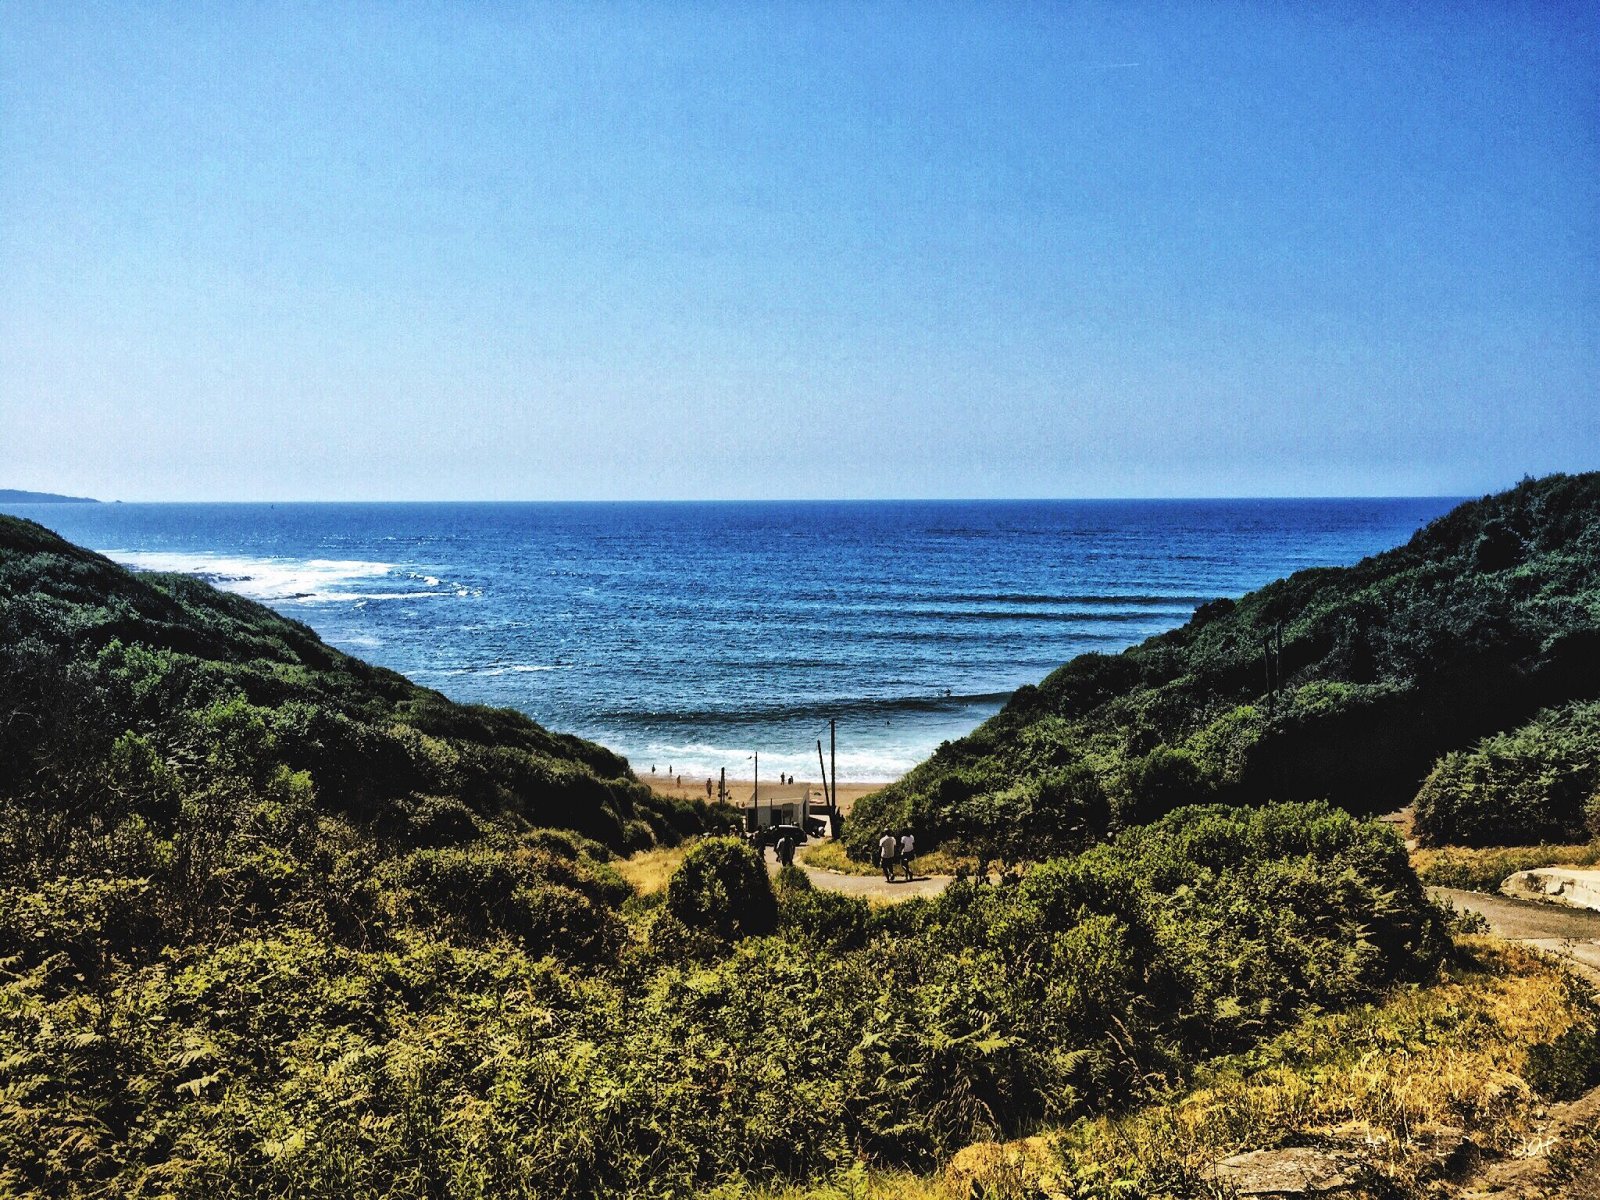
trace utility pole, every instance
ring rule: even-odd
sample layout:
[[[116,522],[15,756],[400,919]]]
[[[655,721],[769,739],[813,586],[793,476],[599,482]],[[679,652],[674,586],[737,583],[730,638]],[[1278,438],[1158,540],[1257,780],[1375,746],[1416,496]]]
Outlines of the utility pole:
[[[833,818],[837,819],[838,812],[836,791],[837,783],[836,752],[836,720],[830,717],[830,769],[828,777],[831,781],[830,806]]]
[[[829,776],[824,765],[820,739],[817,739],[816,745],[819,762],[819,771],[822,779],[824,794],[824,800],[828,807],[829,815],[829,829],[831,834],[834,827],[833,819],[835,815],[831,801],[829,789]]]

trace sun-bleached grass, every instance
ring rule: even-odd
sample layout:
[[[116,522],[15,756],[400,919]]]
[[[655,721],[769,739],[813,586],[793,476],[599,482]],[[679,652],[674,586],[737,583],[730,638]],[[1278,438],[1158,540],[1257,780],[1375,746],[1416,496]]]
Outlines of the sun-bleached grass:
[[[689,843],[674,847],[659,847],[617,860],[614,864],[620,874],[644,897],[666,889],[668,880],[686,855]]]
[[[799,857],[802,864],[815,869],[836,871],[843,874],[866,876],[880,875],[882,870],[871,862],[858,862],[849,858],[842,842],[833,840],[817,840],[809,843],[801,849]],[[925,854],[920,854],[914,859],[913,869],[919,875],[953,875],[963,869],[970,873],[975,872],[977,864],[976,859],[969,855],[958,855],[941,847]]]
[[[967,1194],[954,1192],[949,1180],[941,1176],[919,1176],[904,1172],[870,1170],[857,1162],[827,1182],[813,1186],[772,1188],[743,1183],[728,1185],[705,1193],[705,1200],[967,1200]]]

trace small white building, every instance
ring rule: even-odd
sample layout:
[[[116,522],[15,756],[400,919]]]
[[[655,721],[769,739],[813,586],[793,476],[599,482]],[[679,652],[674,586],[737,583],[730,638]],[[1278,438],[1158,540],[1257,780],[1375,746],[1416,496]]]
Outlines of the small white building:
[[[754,825],[750,819],[753,800],[747,799],[743,805],[747,828],[766,828],[776,825],[804,825],[810,814],[810,785],[802,781],[791,784],[760,784],[754,799]]]

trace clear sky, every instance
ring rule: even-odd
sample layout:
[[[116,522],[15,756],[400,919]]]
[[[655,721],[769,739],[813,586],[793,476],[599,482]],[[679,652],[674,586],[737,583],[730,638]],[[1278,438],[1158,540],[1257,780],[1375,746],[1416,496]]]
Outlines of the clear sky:
[[[1600,7],[1593,3],[730,4],[0,3],[0,485],[135,499],[407,499],[1474,494],[1549,471],[1600,468]]]

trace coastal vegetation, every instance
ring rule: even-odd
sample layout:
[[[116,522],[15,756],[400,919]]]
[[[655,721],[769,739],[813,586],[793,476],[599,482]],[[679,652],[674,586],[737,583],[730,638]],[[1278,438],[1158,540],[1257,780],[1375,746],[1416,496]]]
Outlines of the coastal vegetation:
[[[1313,1011],[1366,1001],[1397,981],[1428,979],[1444,959],[1445,939],[1392,834],[1325,807],[1277,806],[1256,810],[1188,809],[1074,858],[1035,867],[1011,888],[960,884],[938,899],[878,908],[810,889],[797,871],[774,889],[740,842],[703,840],[685,858],[660,903],[628,918],[602,852],[569,834],[533,835],[514,850],[416,851],[343,877],[347,907],[262,903],[250,924],[156,944],[147,925],[165,901],[145,879],[60,877],[7,892],[0,944],[0,1185],[22,1194],[321,1195],[679,1195],[735,1180],[822,1180],[858,1161],[927,1171],[965,1145],[1124,1106],[1174,1085],[1206,1056],[1242,1049]]]
[[[1046,857],[1073,850],[1185,804],[1326,799],[1357,813],[1381,813],[1418,799],[1419,830],[1426,839],[1475,842],[1581,837],[1600,757],[1593,700],[1600,695],[1600,473],[1528,480],[1506,492],[1464,504],[1422,529],[1405,545],[1348,567],[1304,570],[1236,600],[1220,599],[1200,606],[1187,624],[1115,655],[1084,654],[1013,697],[1000,714],[857,806],[847,837],[853,857],[868,858],[879,827],[911,825],[924,845],[950,841],[1001,861]]]
[[[1600,836],[1600,703],[1580,703],[1543,711],[1517,728],[1483,738],[1467,749],[1449,752],[1438,760],[1415,798],[1415,833],[1425,845],[1493,846],[1536,840],[1570,842],[1592,833]]]
[[[1513,1128],[1534,1102],[1600,1081],[1594,1009],[1512,951],[1454,946],[1394,831],[1320,798],[1279,801],[1244,789],[1259,751],[1241,734],[1237,785],[1199,786],[1237,717],[1137,751],[1102,728],[1080,758],[1062,758],[1067,715],[980,731],[987,767],[1018,772],[1002,788],[962,791],[950,751],[879,805],[945,795],[943,835],[1018,863],[998,886],[960,877],[940,896],[878,907],[814,887],[803,870],[770,875],[715,807],[652,797],[616,755],[505,711],[466,707],[331,649],[305,627],[190,578],[132,574],[29,523],[0,518],[0,1196],[655,1196],[920,1185],[967,1147],[1045,1133],[1049,1168],[1085,1197],[1156,1193],[1190,1181],[1202,1160],[1266,1129],[1315,1130],[1335,1118],[1310,1081],[1349,1091],[1348,1113],[1389,1147],[1400,1179],[1419,1122]],[[1550,690],[1572,667],[1581,625],[1557,588],[1544,651],[1491,652],[1483,631],[1478,655],[1534,676],[1504,744],[1480,731],[1434,772],[1440,796],[1487,772],[1512,789],[1515,764],[1578,762],[1546,749],[1588,736],[1590,710]],[[1275,713],[1291,713],[1305,739],[1316,697],[1337,711],[1343,694],[1292,674],[1286,633]],[[1444,1078],[1375,1072],[1364,1052],[1397,1045]],[[1519,488],[1549,521],[1579,503],[1556,483]],[[1182,724],[1146,684],[1082,711],[1120,704]],[[1039,689],[1067,695],[1104,664]],[[1538,628],[1536,606],[1499,631]],[[1414,687],[1379,671],[1369,688]]]

